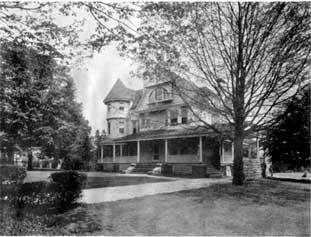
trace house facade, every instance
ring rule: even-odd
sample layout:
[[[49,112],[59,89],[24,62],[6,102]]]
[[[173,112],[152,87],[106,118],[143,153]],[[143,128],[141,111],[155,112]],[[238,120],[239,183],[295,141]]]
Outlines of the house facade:
[[[197,170],[203,170],[199,167],[204,167],[204,172],[207,176],[220,173],[230,175],[230,168],[233,162],[233,145],[231,141],[223,136],[221,137],[211,129],[206,128],[195,116],[192,111],[174,89],[170,81],[148,81],[144,83],[143,89],[139,90],[133,90],[126,87],[123,82],[119,79],[112,88],[104,100],[104,102],[107,107],[107,137],[102,141],[101,150],[101,156],[98,162],[102,169],[108,171],[119,171],[124,170],[134,163],[138,170],[150,170],[160,163],[164,165],[163,170],[168,173],[181,174],[192,174]],[[258,159],[258,143],[256,139],[249,139],[247,144],[245,144],[245,158],[254,159]],[[220,123],[216,114],[211,111],[204,111],[201,117],[210,124],[215,124]],[[228,135],[231,131],[228,128]]]

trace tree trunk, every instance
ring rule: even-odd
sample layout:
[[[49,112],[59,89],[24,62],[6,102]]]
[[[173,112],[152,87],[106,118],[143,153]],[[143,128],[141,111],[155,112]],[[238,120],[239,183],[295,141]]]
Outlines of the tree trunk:
[[[32,164],[33,158],[32,151],[29,151],[27,155],[28,157],[28,166],[27,170],[32,170],[33,168]]]
[[[241,129],[237,128],[236,128],[234,140],[234,153],[233,172],[233,179],[232,183],[235,185],[243,185],[244,180],[245,178],[243,170],[243,142],[244,138],[243,133],[242,131],[236,131]]]

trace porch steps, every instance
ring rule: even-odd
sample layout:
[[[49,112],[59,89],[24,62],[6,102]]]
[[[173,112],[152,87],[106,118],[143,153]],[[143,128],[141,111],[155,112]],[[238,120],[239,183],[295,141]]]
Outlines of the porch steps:
[[[223,177],[223,173],[219,170],[213,167],[208,166],[206,169],[206,175],[210,178],[218,178]]]

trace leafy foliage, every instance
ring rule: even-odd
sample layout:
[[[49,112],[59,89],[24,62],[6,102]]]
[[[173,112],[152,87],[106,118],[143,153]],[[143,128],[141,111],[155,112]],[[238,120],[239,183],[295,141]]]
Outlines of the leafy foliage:
[[[25,208],[41,206],[55,212],[64,212],[70,209],[75,206],[78,199],[81,195],[82,189],[84,187],[86,180],[86,175],[75,171],[67,171],[63,172],[59,172],[51,174],[52,182],[36,182],[20,184],[9,184],[3,185],[1,192],[1,201],[5,201],[9,203],[17,209],[17,214],[20,215]]]
[[[75,102],[75,91],[73,79],[69,75],[69,67],[58,64],[56,58],[42,51],[36,50],[18,42],[6,42],[1,45],[1,50],[0,54],[1,60],[0,96],[1,100],[0,109],[1,113],[0,130],[3,134],[1,138],[1,148],[4,153],[9,153],[14,149],[14,145],[17,144],[23,148],[28,148],[32,146],[41,146],[45,154],[49,156],[53,156],[59,159],[68,159],[73,156],[77,159],[87,159],[88,154],[85,154],[82,143],[88,140],[90,129],[87,122],[82,114],[81,105]]]
[[[23,182],[23,181],[26,176],[26,172],[25,168],[17,166],[9,165],[0,165],[0,185],[5,184],[18,184]]]
[[[67,210],[75,204],[78,199],[81,195],[82,188],[84,187],[87,178],[86,174],[75,171],[63,171],[65,172],[60,172],[52,173],[51,176],[52,181],[57,185],[56,187],[57,193],[61,196],[58,200],[57,206],[63,211]]]
[[[281,164],[286,165],[288,169],[298,169],[302,167],[310,167],[310,111],[310,86],[308,85],[301,90],[292,100],[285,104],[285,112],[277,114],[276,118],[277,123],[268,129],[266,139],[264,144],[267,154],[270,156],[275,168],[278,169]]]

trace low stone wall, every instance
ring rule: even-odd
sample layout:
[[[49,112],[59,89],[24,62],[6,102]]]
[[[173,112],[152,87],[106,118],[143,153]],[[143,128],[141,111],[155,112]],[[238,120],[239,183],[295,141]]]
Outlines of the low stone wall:
[[[255,159],[243,158],[243,162],[244,168],[245,179],[253,179],[260,178],[261,176],[261,163],[259,159]]]

